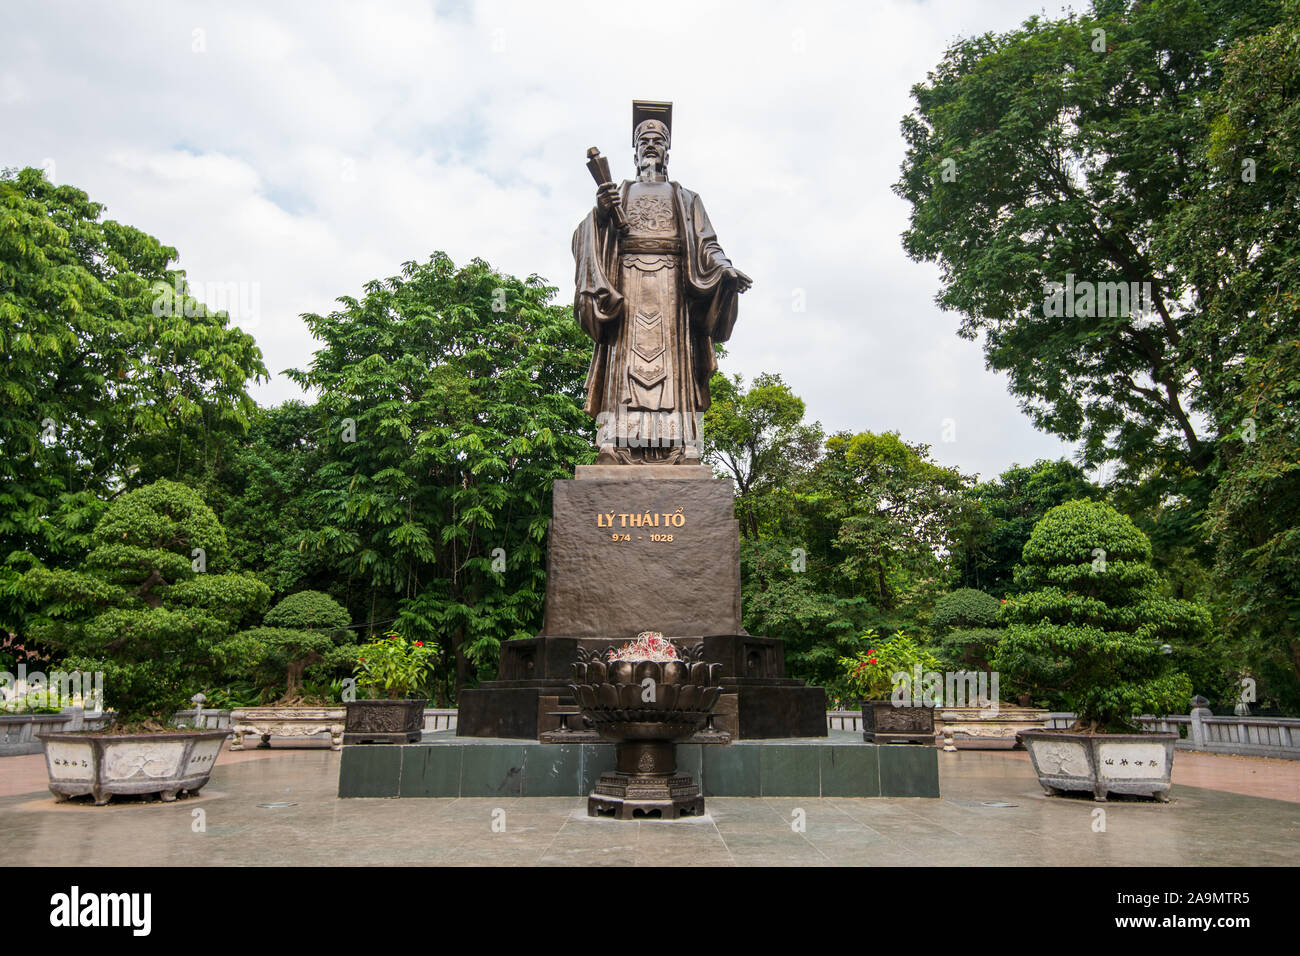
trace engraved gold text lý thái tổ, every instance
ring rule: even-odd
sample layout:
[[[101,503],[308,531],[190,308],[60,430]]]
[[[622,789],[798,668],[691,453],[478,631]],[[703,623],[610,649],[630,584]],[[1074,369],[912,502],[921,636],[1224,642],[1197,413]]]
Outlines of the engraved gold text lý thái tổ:
[[[616,527],[655,528],[664,527],[681,528],[687,523],[681,508],[673,512],[646,512],[628,513],[606,512],[596,514],[596,525],[599,529]]]

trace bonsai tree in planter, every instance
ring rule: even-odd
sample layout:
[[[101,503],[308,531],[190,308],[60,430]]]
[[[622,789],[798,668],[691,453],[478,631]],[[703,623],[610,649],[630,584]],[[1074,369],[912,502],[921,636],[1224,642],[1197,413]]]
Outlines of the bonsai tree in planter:
[[[1191,681],[1176,668],[1178,649],[1206,640],[1210,626],[1209,612],[1198,604],[1166,596],[1159,574],[1150,566],[1151,544],[1133,522],[1105,503],[1078,499],[1053,508],[1036,524],[1014,575],[1025,592],[1003,604],[1002,617],[1008,623],[991,660],[992,666],[1035,696],[1049,695],[1054,703],[1077,714],[1075,729],[1087,732],[1129,732],[1137,729],[1133,719],[1140,714],[1163,714],[1183,711],[1192,695]]]
[[[439,649],[436,643],[419,640],[410,641],[395,631],[389,631],[381,638],[357,649],[355,674],[358,688],[368,699],[347,702],[347,720],[343,743],[418,742],[423,726],[423,711],[428,698],[412,698],[412,694],[424,688],[434,669]]]
[[[288,595],[265,614],[263,626],[241,632],[233,642],[232,655],[242,659],[247,665],[272,670],[283,677],[285,689],[280,703],[291,704],[301,702],[305,670],[316,664],[326,668],[345,665],[355,660],[355,647],[349,627],[351,620],[345,608],[323,592],[309,590]]]
[[[943,652],[967,670],[988,670],[988,654],[999,638],[998,619],[1001,601],[980,590],[963,588],[948,593],[939,598],[931,617],[931,627]]]
[[[184,698],[184,687],[220,672],[223,648],[244,618],[266,606],[270,589],[251,575],[217,572],[227,557],[227,541],[216,517],[193,490],[182,484],[164,480],[122,495],[109,506],[90,536],[91,548],[79,570],[51,570],[38,565],[25,572],[18,585],[22,598],[33,607],[33,636],[64,654],[63,669],[104,674],[105,696],[125,720],[127,733],[61,733],[43,736],[51,790],[61,798],[90,793],[97,805],[107,803],[113,793],[159,794],[171,801],[182,791],[197,792],[207,781],[227,732],[223,731],[175,731],[164,724]]]
[[[50,569],[38,565],[25,572],[18,585],[22,598],[34,608],[32,636],[65,655],[60,665],[66,670],[103,673],[107,699],[126,723],[165,722],[185,699],[185,688],[219,675],[226,645],[244,618],[266,606],[270,589],[251,574],[220,572],[228,552],[225,533],[212,510],[185,484],[163,480],[121,496],[111,504],[91,534],[91,548],[78,571]]]

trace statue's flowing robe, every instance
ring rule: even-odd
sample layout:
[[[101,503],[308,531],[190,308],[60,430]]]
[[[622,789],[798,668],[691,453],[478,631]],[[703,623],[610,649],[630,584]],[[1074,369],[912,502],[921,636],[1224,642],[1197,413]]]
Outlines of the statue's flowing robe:
[[[596,345],[587,381],[587,412],[598,420],[598,445],[620,445],[620,460],[679,461],[684,447],[699,447],[698,416],[710,406],[709,381],[717,365],[712,343],[729,339],[737,316],[737,285],[725,276],[731,264],[721,248],[699,197],[676,183],[635,185],[626,181],[621,184],[622,199],[633,228],[622,236],[613,221],[593,208],[572,237],[576,265],[574,316]],[[629,207],[629,195],[658,196],[663,198]]]

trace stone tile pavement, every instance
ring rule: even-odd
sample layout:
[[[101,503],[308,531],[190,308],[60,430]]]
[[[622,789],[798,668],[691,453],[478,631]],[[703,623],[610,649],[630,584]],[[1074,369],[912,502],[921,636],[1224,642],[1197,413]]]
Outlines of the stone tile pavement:
[[[4,864],[115,865],[582,865],[1025,865],[1298,865],[1300,857],[1300,768],[1292,762],[1179,752],[1175,762],[1173,801],[1167,804],[1117,798],[1102,806],[1081,798],[1045,797],[1022,753],[966,751],[940,755],[942,799],[709,798],[707,816],[699,820],[624,822],[586,818],[583,798],[337,799],[338,753],[323,749],[223,752],[210,784],[200,795],[170,804],[116,801],[103,809],[79,803],[56,805],[46,788],[41,755],[0,758],[0,857]],[[1104,809],[1105,832],[1096,832],[1094,809]],[[285,807],[258,807],[262,803],[291,803]]]

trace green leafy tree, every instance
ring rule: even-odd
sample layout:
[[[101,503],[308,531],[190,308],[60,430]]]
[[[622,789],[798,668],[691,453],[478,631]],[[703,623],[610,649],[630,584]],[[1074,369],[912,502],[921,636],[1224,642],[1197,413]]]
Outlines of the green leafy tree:
[[[312,544],[322,523],[310,497],[316,488],[316,473],[326,459],[320,443],[327,415],[316,406],[290,400],[276,407],[256,409],[246,439],[225,447],[210,471],[201,477],[206,497],[226,529],[233,559],[239,567],[256,573],[279,598],[300,590],[328,591],[346,601],[346,580],[341,586],[329,555]]]
[[[492,668],[502,640],[534,634],[540,624],[544,590],[544,551],[553,482],[594,458],[592,421],[583,410],[583,393],[591,346],[567,308],[548,304],[556,291],[534,276],[524,281],[495,272],[479,259],[459,268],[439,252],[424,263],[407,262],[400,275],[367,284],[363,299],[343,297],[339,312],[304,317],[322,345],[308,369],[288,373],[300,384],[320,391],[319,407],[329,422],[317,438],[325,460],[316,473],[310,503],[320,525],[312,543],[328,554],[347,582],[348,604],[371,630],[390,619],[407,640],[436,641],[443,651],[442,696]]]
[[[1225,47],[1277,24],[1287,3],[1220,0],[1095,0],[1090,15],[1028,20],[1018,30],[957,41],[927,81],[912,88],[917,107],[901,124],[909,148],[896,191],[913,205],[904,248],[913,259],[938,263],[943,274],[939,305],[962,314],[962,336],[983,339],[989,368],[1009,374],[1010,387],[1039,428],[1078,441],[1087,464],[1116,463],[1118,482],[1141,487],[1146,503],[1167,502],[1158,513],[1193,541],[1196,516],[1210,495],[1217,444],[1235,427],[1221,416],[1248,348],[1237,321],[1216,319],[1214,302],[1232,280],[1232,269],[1196,270],[1176,250],[1186,235],[1184,210],[1204,189],[1207,164],[1202,146],[1211,132],[1204,104],[1223,80],[1217,57]],[[1054,314],[1049,283],[1091,282],[1073,316]],[[1132,282],[1150,289],[1150,308],[1123,303]]]
[[[864,595],[881,611],[893,611],[910,602],[929,603],[942,588],[947,571],[943,556],[953,545],[952,529],[967,504],[965,494],[970,482],[955,469],[942,467],[931,460],[928,446],[904,442],[897,433],[839,433],[826,441],[826,450],[809,479],[809,498],[821,511],[814,525],[839,558],[835,571],[842,585]]]
[[[1178,246],[1195,274],[1230,276],[1212,304],[1210,333],[1225,327],[1249,342],[1250,357],[1233,370],[1241,386],[1231,391],[1223,416],[1234,428],[1222,445],[1222,479],[1216,488],[1205,521],[1214,551],[1215,593],[1223,598],[1225,627],[1257,681],[1260,700],[1300,713],[1300,175],[1300,5],[1292,5],[1286,24],[1233,46],[1223,55],[1223,81],[1217,95],[1207,103],[1212,132],[1208,151],[1212,178],[1188,213]]]
[[[818,457],[823,436],[819,423],[804,424],[805,404],[776,374],[760,374],[746,390],[740,374],[730,379],[716,372],[711,383],[711,405],[704,415],[704,458],[735,480],[737,495],[736,509],[744,537],[758,539],[763,519],[779,511],[797,474],[808,469]]]
[[[326,594],[316,591],[302,591],[287,596],[266,613],[262,626],[241,632],[233,641],[228,657],[239,661],[241,671],[254,670],[269,671],[284,680],[283,702],[297,701],[302,695],[304,671],[316,664],[327,670],[353,664],[355,657],[355,638],[349,630],[351,619],[346,609]]]
[[[947,555],[954,543],[953,531],[967,507],[964,495],[969,482],[955,470],[935,465],[926,446],[906,443],[897,434],[841,433],[827,439],[823,454],[810,467],[793,473],[783,494],[769,496],[763,538],[742,540],[742,595],[747,630],[785,639],[788,668],[793,675],[835,688],[842,677],[838,661],[863,649],[863,633],[872,628],[887,636],[902,629],[924,632],[929,607],[951,575]]]
[[[17,590],[33,611],[32,634],[63,655],[60,666],[88,673],[104,672],[105,700],[128,720],[165,719],[187,699],[187,691],[215,680],[226,664],[227,643],[244,619],[265,607],[270,589],[251,575],[219,572],[228,558],[227,540],[215,515],[190,487],[163,479],[115,499],[90,534],[90,550],[78,571],[34,566],[19,581]]]
[[[1105,503],[1081,500],[1054,507],[1036,526],[1023,551],[1023,565],[1016,571],[1024,592],[1003,606],[1007,626],[990,663],[1009,682],[1055,705],[1075,712],[1081,728],[1120,731],[1133,729],[1133,718],[1144,713],[1183,713],[1189,705],[1194,683],[1178,666],[1206,642],[1210,624],[1209,612],[1200,605],[1166,596],[1158,573],[1151,566],[1151,543],[1132,521]]]
[[[747,631],[784,639],[787,673],[834,691],[839,657],[853,654],[864,646],[862,634],[877,616],[875,606],[864,596],[846,588],[844,593],[837,592],[832,555],[807,550],[807,540],[786,535],[758,540],[741,539],[742,604]]]
[[[169,267],[178,253],[135,228],[102,218],[103,207],[72,186],[52,186],[38,169],[22,169],[0,175],[0,450],[0,561],[17,551],[57,566],[73,563],[90,544],[90,534],[111,496],[123,487],[186,471],[227,434],[242,432],[254,407],[245,386],[266,374],[253,338],[228,325],[227,315],[207,310],[184,293],[184,273]]]
[[[1295,340],[1255,362],[1243,401],[1258,421],[1253,441],[1245,442],[1215,493],[1207,522],[1216,553],[1215,574],[1227,611],[1225,621],[1229,635],[1241,649],[1246,667],[1256,678],[1261,701],[1270,701],[1292,713],[1300,712],[1300,415],[1300,340]]]

